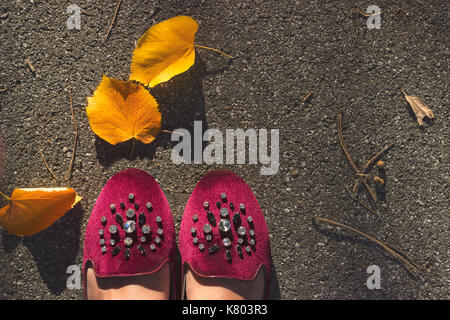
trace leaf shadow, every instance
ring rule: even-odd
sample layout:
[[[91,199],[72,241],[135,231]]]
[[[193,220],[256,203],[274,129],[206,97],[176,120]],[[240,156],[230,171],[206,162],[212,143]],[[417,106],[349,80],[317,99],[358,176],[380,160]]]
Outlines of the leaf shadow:
[[[194,138],[194,121],[202,121],[202,134],[207,128],[207,124],[205,110],[205,103],[203,93],[202,80],[207,73],[204,61],[197,55],[195,63],[189,70],[172,78],[170,81],[148,89],[155,98],[157,100],[162,117],[161,131],[152,143],[146,144],[136,141],[134,153],[130,159],[143,158],[153,159],[158,148],[168,149],[173,147],[174,143],[171,139],[171,132],[179,128],[187,129],[191,134],[192,143]],[[132,141],[127,141],[113,146],[96,135],[95,146],[99,163],[103,166],[110,166],[115,162],[123,158],[129,158],[132,148]],[[193,157],[194,150],[191,147],[192,153],[191,157]],[[207,145],[203,142],[203,148]]]
[[[66,288],[66,282],[69,275],[66,273],[68,266],[76,264],[76,259],[79,251],[81,230],[80,229],[83,216],[83,208],[79,202],[75,207],[70,210],[61,218],[48,228],[34,235],[23,238],[23,242],[35,260],[37,267],[42,279],[53,294],[58,295],[62,293]]]

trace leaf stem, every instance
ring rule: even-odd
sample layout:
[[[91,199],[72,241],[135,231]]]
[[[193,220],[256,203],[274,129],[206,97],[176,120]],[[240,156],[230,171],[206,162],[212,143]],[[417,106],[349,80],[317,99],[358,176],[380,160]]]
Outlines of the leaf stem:
[[[205,46],[194,44],[194,47],[197,47],[210,50],[217,52],[226,56],[229,58],[233,59],[233,56],[227,54],[221,51],[220,50]]]
[[[129,157],[129,158],[133,158],[132,157],[134,153],[135,148],[136,140],[134,137],[132,140],[132,144],[131,151]]]
[[[12,200],[10,198],[5,195],[1,192],[0,191],[0,195],[1,195],[7,199],[8,200]]]

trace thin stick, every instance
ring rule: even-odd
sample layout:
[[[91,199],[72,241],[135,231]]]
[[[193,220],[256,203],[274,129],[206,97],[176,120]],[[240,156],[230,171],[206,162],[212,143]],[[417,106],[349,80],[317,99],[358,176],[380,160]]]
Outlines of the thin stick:
[[[215,49],[213,48],[200,45],[194,44],[195,47],[197,47],[210,50],[217,52],[226,56],[229,58],[233,59],[233,56],[227,54],[217,49]]]
[[[74,114],[73,103],[70,82],[68,87],[69,91],[69,99],[72,117],[73,124],[74,128],[74,142],[72,155],[71,160],[69,164],[69,166],[65,175],[66,180],[71,177],[70,176],[72,171],[74,159],[75,157],[78,134],[78,133],[75,115]]]
[[[346,185],[345,187],[346,189],[350,195],[353,199],[358,201],[359,204],[371,212],[371,213],[376,214],[378,213],[373,209],[371,208],[361,200],[353,193],[351,191]]]
[[[362,174],[366,173],[366,171],[380,156],[390,148],[394,145],[392,144],[388,144],[390,145],[385,146],[382,150],[377,153],[367,161],[362,170],[361,169]],[[355,193],[359,182],[359,180],[356,180],[356,182],[352,190]]]
[[[356,35],[355,38],[353,45],[355,48],[356,46],[359,34],[359,20],[357,15],[355,15],[355,19],[356,23],[355,30]]]
[[[7,88],[2,88],[1,90],[0,88],[0,93],[3,93],[7,91],[9,89]]]
[[[114,23],[116,23],[115,22],[120,5],[122,0],[119,0],[116,6],[115,12],[110,24],[110,25],[107,32],[105,36],[105,40],[104,41],[106,42],[108,38]]]
[[[312,96],[313,92],[314,91],[310,91],[303,99],[303,103],[307,102],[310,97]]]
[[[59,180],[48,165],[46,160],[41,150],[38,150],[38,152],[39,152],[44,163],[44,164],[49,172],[56,181],[57,182],[59,182]]]
[[[11,200],[8,196],[4,195],[1,191],[0,194],[1,195],[7,199],[7,200]]]
[[[388,252],[393,256],[402,262],[406,269],[413,274],[418,274],[421,272],[419,266],[414,262],[405,254],[399,250],[389,244],[385,243],[370,236],[350,226],[343,224],[339,223],[335,221],[323,218],[313,218],[315,219],[348,229],[366,238],[380,246]]]
[[[28,58],[26,58],[25,61],[27,64],[29,68],[32,72],[34,75],[36,72],[36,71],[33,65],[32,64],[30,59]]]
[[[342,109],[338,114],[338,135],[341,146],[355,174],[361,182],[362,182],[371,198],[375,201],[376,201],[376,195],[367,183],[365,179],[361,176],[361,172],[360,171],[354,162],[347,148],[343,138],[342,127]]]

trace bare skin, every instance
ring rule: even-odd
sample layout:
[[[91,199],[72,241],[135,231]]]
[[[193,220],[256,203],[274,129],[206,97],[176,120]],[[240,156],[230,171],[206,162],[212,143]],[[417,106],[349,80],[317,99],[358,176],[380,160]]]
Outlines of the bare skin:
[[[126,300],[130,299],[139,300],[165,300],[169,299],[170,293],[170,266],[166,264],[155,274],[136,276],[99,278],[95,276],[92,268],[87,269],[87,298],[90,300]],[[260,270],[256,278],[251,281],[245,281],[232,279],[218,278],[206,278],[198,276],[189,269],[186,273],[186,298],[189,300],[202,300],[206,299],[215,300],[250,300],[263,299],[265,279],[263,270]]]

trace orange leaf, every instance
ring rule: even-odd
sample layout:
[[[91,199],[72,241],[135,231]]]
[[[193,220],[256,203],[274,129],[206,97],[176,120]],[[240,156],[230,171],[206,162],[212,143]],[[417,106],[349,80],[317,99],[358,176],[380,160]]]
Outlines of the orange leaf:
[[[160,131],[161,123],[161,114],[159,111],[157,102],[151,94],[140,84],[113,79],[103,76],[102,81],[94,93],[93,97],[88,97],[88,105],[86,110],[92,130],[101,138],[114,145],[134,138],[146,144],[152,142]]]
[[[0,224],[11,234],[22,236],[28,236],[39,232],[47,228],[60,218],[81,199],[72,188],[20,188],[14,190],[8,204],[0,209]]]
[[[194,41],[198,26],[197,22],[189,16],[178,16],[157,24],[147,30],[139,40],[132,59],[130,80],[135,80],[140,82],[147,86],[153,87],[160,83],[168,81],[174,76],[186,71],[194,64],[195,58]]]

